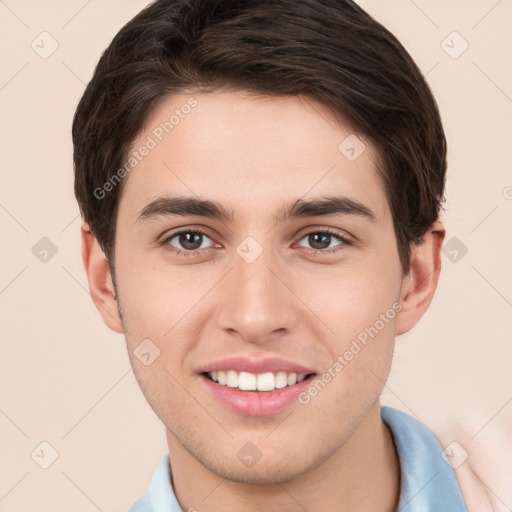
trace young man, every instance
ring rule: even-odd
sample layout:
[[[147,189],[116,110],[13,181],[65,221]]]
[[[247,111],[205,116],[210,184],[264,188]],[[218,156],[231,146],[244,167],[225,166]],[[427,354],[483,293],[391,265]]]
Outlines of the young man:
[[[136,512],[193,510],[272,511],[326,510],[459,512],[467,510],[453,471],[441,456],[443,448],[428,429],[405,413],[379,406],[379,398],[390,367],[395,337],[410,330],[428,309],[439,277],[444,229],[438,218],[443,199],[446,164],[446,143],[435,100],[416,65],[395,37],[350,0],[159,0],[147,7],[121,30],[103,55],[76,111],[73,128],[76,193],[83,217],[83,257],[93,300],[108,327],[125,335],[133,371],[150,405],[165,425],[169,451],[157,467],[149,490],[129,511]]]

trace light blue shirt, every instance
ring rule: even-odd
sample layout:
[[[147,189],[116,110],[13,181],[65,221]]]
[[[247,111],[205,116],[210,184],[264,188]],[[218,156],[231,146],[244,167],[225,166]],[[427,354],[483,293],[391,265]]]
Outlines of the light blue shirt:
[[[391,430],[401,466],[401,492],[398,512],[468,512],[452,467],[441,457],[443,449],[432,432],[421,423],[406,413],[389,407],[382,407],[381,414],[383,420]],[[127,512],[184,512],[180,507],[172,489],[169,458],[167,453],[160,460],[153,475],[149,489]]]

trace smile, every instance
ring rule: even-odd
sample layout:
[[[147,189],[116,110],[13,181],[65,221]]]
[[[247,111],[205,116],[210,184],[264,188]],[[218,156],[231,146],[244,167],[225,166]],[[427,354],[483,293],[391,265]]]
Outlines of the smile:
[[[277,371],[279,372],[268,372],[257,374],[244,371],[238,372],[234,370],[228,370],[226,371],[217,371],[207,372],[206,376],[218,384],[232,388],[237,388],[243,391],[257,391],[266,392],[284,388],[288,386],[292,386],[303,381],[307,375],[293,372]]]

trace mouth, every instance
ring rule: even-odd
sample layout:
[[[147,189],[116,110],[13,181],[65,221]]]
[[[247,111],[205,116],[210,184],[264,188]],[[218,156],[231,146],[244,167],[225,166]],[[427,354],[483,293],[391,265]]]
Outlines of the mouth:
[[[314,375],[314,373],[304,374],[305,373],[298,374],[294,372],[287,372],[283,371],[259,373],[259,374],[243,371],[239,372],[235,370],[229,370],[225,371],[220,371],[204,372],[203,375],[213,382],[223,386],[244,391],[248,391],[271,392],[275,390],[293,386]]]
[[[250,416],[266,416],[280,413],[293,405],[297,400],[298,395],[311,385],[317,373],[307,367],[279,358],[269,358],[254,360],[243,358],[231,358],[200,368],[198,373],[207,393],[220,405],[238,414]]]

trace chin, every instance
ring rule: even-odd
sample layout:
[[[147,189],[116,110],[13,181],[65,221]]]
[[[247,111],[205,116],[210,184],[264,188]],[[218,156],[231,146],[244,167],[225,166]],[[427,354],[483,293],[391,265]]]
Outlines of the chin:
[[[249,485],[281,485],[295,479],[303,474],[308,472],[310,468],[304,465],[301,469],[289,461],[284,462],[283,464],[277,465],[271,462],[264,463],[261,459],[254,467],[250,468],[241,467],[242,464],[233,463],[229,465],[218,466],[208,468],[212,472],[225,479],[237,483]],[[304,464],[303,460],[300,464]]]
[[[195,456],[199,462],[211,472],[222,478],[234,482],[250,485],[272,485],[285,484],[309,472],[317,466],[321,464],[322,460],[314,460],[295,450],[294,457],[290,457],[290,452],[271,456],[264,449],[260,459],[255,462],[250,466],[241,461],[237,454],[237,458],[208,457]]]

